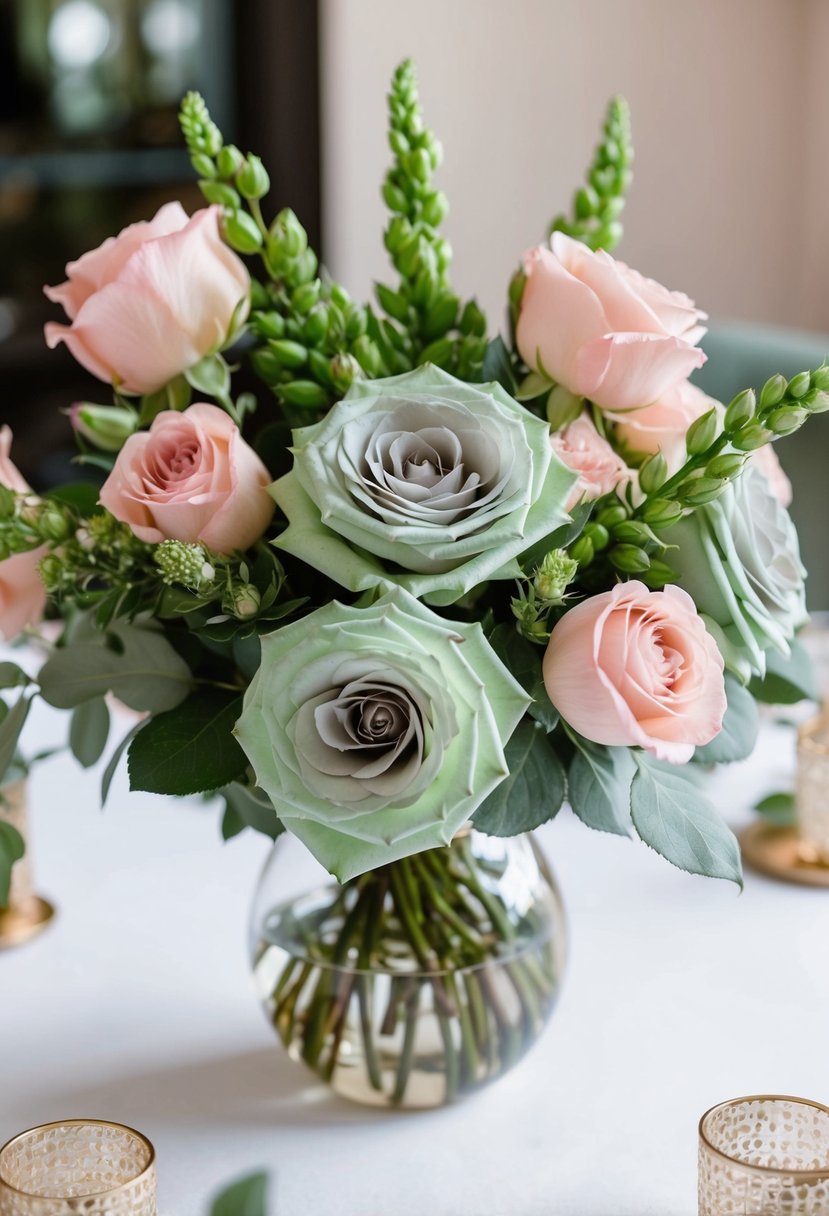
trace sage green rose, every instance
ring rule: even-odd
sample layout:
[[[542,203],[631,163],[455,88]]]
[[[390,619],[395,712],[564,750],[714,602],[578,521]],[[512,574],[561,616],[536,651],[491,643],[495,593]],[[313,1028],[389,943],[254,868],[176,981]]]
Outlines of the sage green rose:
[[[576,477],[551,450],[548,426],[517,403],[497,384],[470,385],[429,364],[404,375],[381,380],[358,380],[320,423],[293,432],[294,468],[270,489],[290,524],[274,543],[356,593],[385,582],[395,582],[429,603],[447,605],[485,580],[511,578],[520,573],[516,559],[521,552],[568,520],[565,505]]]
[[[795,526],[761,471],[749,465],[718,499],[687,516],[663,535],[671,547],[666,558],[679,575],[679,585],[689,592],[718,643],[727,665],[746,681],[752,673],[765,674],[765,652],[771,647],[788,657],[795,631],[806,622],[804,573]]]
[[[350,607],[334,602],[262,638],[262,662],[247,691],[235,733],[281,820],[340,881],[422,850],[447,844],[491,791],[509,774],[503,749],[530,701],[486,640],[479,625],[445,621],[402,589],[394,587],[368,607]]]

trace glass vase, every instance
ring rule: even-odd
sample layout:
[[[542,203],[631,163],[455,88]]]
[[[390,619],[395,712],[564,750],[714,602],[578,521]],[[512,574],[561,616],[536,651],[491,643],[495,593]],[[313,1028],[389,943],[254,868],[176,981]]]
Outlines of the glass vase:
[[[553,1009],[559,991],[565,956],[565,918],[558,888],[533,837],[495,838],[465,829],[449,845],[391,863],[342,885],[333,881],[292,836],[279,838],[261,876],[252,911],[251,948],[256,985],[267,1015],[292,1059],[307,1066],[339,1095],[367,1105],[428,1109],[446,1104],[493,1081],[513,1067],[539,1037]]]

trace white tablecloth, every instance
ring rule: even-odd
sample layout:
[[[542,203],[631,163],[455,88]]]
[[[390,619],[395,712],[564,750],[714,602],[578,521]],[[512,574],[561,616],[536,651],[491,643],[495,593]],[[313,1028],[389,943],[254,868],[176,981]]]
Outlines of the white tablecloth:
[[[37,942],[0,955],[0,1141],[30,1124],[79,1115],[123,1121],[145,1131],[157,1145],[162,1216],[205,1216],[209,1195],[230,1178],[263,1166],[274,1175],[273,1211],[285,1216],[686,1216],[695,1214],[696,1126],[700,1112],[724,1097],[774,1091],[829,1100],[829,891],[790,887],[750,875],[742,898],[732,885],[681,874],[641,845],[587,831],[567,810],[541,833],[569,910],[571,954],[561,1002],[542,1041],[514,1072],[476,1097],[449,1109],[423,1114],[391,1114],[349,1105],[333,1096],[283,1054],[253,995],[246,954],[246,910],[269,843],[249,833],[223,846],[215,806],[128,794],[122,771],[102,815],[96,773],[79,771],[64,754],[44,763],[30,782],[37,886],[59,906],[59,918]],[[789,785],[793,761],[793,732],[767,724],[755,759],[717,775],[712,789],[731,823],[740,824],[759,795]],[[62,736],[66,724],[41,709],[26,736],[32,748]]]

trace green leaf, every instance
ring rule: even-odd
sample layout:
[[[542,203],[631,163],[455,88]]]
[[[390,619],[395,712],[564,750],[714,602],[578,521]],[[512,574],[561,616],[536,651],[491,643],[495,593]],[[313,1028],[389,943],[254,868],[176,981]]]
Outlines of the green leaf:
[[[82,482],[72,482],[49,491],[47,496],[50,500],[58,502],[74,509],[82,516],[87,517],[101,511],[99,503],[100,486],[94,483]]]
[[[134,739],[129,747],[128,762],[131,789],[170,795],[186,795],[216,790],[230,783],[247,768],[247,760],[232,732],[242,708],[242,697],[217,689],[196,692],[176,708],[153,717]]]
[[[523,570],[531,574],[551,550],[568,547],[579,537],[590,517],[594,504],[589,501],[577,506],[570,511],[570,520],[550,533],[520,555],[519,561]]]
[[[487,344],[481,372],[481,383],[497,382],[513,397],[516,390],[516,383],[512,369],[512,363],[510,351],[499,334]]]
[[[748,689],[757,700],[773,704],[792,704],[804,699],[820,701],[820,690],[813,662],[804,647],[795,640],[791,642],[791,656],[787,658],[774,649],[766,651],[767,672],[763,680],[753,679]]]
[[[233,835],[247,826],[275,840],[286,829],[278,818],[271,802],[265,793],[259,788],[251,788],[239,782],[233,782],[218,792],[225,798],[226,809],[223,824],[223,835],[226,822],[235,828]]]
[[[8,904],[12,865],[23,856],[25,849],[23,837],[12,825],[4,820],[0,819],[0,908],[5,908]]]
[[[629,837],[633,834],[630,806],[631,784],[636,765],[631,749],[620,747],[604,747],[585,740],[567,731],[577,748],[568,772],[568,796],[572,810],[581,821],[593,829]]]
[[[216,353],[204,357],[197,363],[184,372],[187,381],[193,388],[210,396],[219,399],[227,395],[230,389],[230,372],[227,364],[220,354]]]
[[[101,810],[105,806],[113,778],[123,755],[132,741],[145,724],[142,720],[132,728],[117,745],[111,756],[103,773],[101,787]]]
[[[192,686],[192,676],[188,666],[159,629],[117,622],[101,642],[78,643],[55,652],[39,672],[41,694],[48,703],[58,708],[68,709],[110,691],[132,709],[157,713],[173,708],[187,696]]]
[[[84,768],[89,768],[99,760],[106,746],[110,725],[110,713],[103,697],[96,697],[79,705],[72,714],[69,735],[69,746],[74,757]]]
[[[679,770],[659,765],[644,754],[634,754],[639,769],[634,776],[631,791],[631,810],[634,826],[641,839],[672,864],[690,873],[730,880],[743,887],[739,846],[735,838],[714,808],[693,782]]]
[[[221,1192],[213,1201],[209,1216],[266,1216],[268,1178],[264,1172],[251,1175],[240,1180]]]
[[[759,729],[759,712],[757,703],[751,693],[728,671],[725,676],[727,707],[720,733],[708,744],[696,748],[693,761],[705,764],[730,763],[748,757],[754,750]]]
[[[560,808],[566,793],[566,780],[563,767],[541,726],[524,718],[519,724],[505,747],[505,754],[509,774],[478,808],[473,817],[475,829],[493,836],[511,836],[530,831],[553,818]]]
[[[226,842],[240,834],[246,827],[244,822],[233,807],[226,803],[224,812],[221,823],[221,831],[222,839]]]
[[[8,661],[0,662],[0,688],[5,689],[15,687],[26,686],[32,682],[29,676],[15,663]]]
[[[543,681],[541,663],[542,651],[520,636],[511,624],[499,624],[491,633],[488,640],[498,656],[533,700],[527,712],[549,732],[555,729],[559,721],[559,715],[549,698]]]
[[[753,808],[758,812],[769,822],[781,826],[792,826],[797,822],[796,807],[794,796],[791,792],[778,792],[769,795],[760,800]]]
[[[13,762],[19,738],[28,715],[32,699],[22,696],[5,714],[0,722],[0,781]]]

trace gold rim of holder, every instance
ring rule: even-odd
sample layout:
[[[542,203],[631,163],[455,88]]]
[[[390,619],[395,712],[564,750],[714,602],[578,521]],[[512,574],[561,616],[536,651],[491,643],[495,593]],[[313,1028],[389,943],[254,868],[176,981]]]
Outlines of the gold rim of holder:
[[[36,1192],[23,1191],[5,1180],[2,1173],[2,1159],[5,1152],[27,1137],[53,1129],[71,1127],[103,1127],[130,1134],[142,1143],[148,1151],[147,1161],[141,1170],[132,1177],[115,1187],[98,1193],[96,1195],[114,1196],[126,1191],[154,1170],[156,1155],[154,1145],[143,1133],[127,1125],[107,1120],[71,1118],[49,1122],[31,1127],[18,1133],[0,1147],[0,1187],[4,1187],[9,1191],[23,1196],[28,1199],[45,1198]]]
[[[705,1131],[705,1123],[708,1118],[722,1110],[738,1107],[749,1103],[768,1102],[785,1102],[807,1107],[812,1110],[820,1111],[829,1116],[829,1107],[810,1099],[778,1094],[744,1096],[723,1101],[714,1105],[703,1114],[699,1122],[699,1137],[706,1150],[720,1159],[743,1170],[755,1172],[760,1174],[784,1176],[800,1183],[829,1181],[829,1160],[826,1166],[818,1169],[807,1169],[783,1168],[755,1164],[747,1162],[738,1157],[733,1157],[714,1146],[708,1138]]]
[[[26,943],[41,933],[49,924],[56,915],[56,909],[50,902],[36,895],[31,895],[19,903],[0,910],[0,950],[15,947]]]

